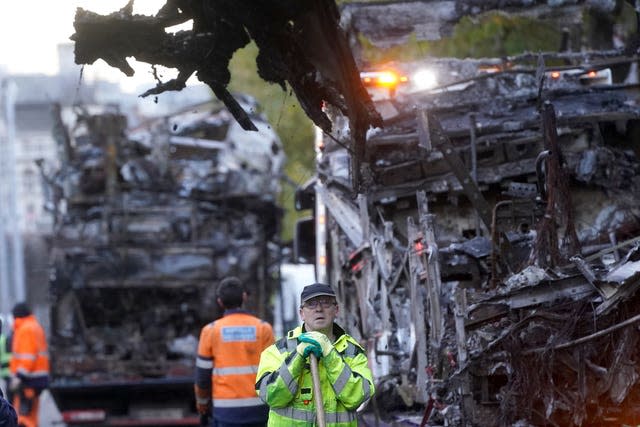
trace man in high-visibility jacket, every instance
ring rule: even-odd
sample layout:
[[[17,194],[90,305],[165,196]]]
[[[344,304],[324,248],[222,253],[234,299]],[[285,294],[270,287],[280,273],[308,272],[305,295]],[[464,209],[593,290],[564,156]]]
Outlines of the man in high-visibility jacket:
[[[217,290],[217,302],[224,311],[223,317],[203,327],[200,336],[196,365],[195,393],[198,412],[204,417],[212,411],[213,418],[212,427],[236,426],[266,426],[268,408],[255,394],[255,379],[261,352],[274,342],[273,330],[270,324],[240,309],[248,296],[240,280],[234,277],[228,277],[221,282]]]
[[[43,329],[27,304],[23,302],[15,305],[12,311],[14,319],[12,346],[12,354],[10,362],[10,369],[11,375],[10,386],[13,396],[13,405],[18,413],[18,425],[26,427],[38,427],[39,396],[41,391],[49,386],[49,358],[45,333]]]
[[[270,406],[268,427],[313,426],[316,420],[316,412],[313,395],[313,385],[308,360],[309,354],[314,353],[319,359],[319,368],[320,386],[327,426],[344,427],[357,427],[356,409],[374,395],[374,388],[372,375],[364,349],[338,325],[334,321],[338,313],[338,306],[334,292],[329,285],[316,283],[305,287],[302,291],[300,313],[303,323],[262,353],[257,375],[256,389],[260,398]]]

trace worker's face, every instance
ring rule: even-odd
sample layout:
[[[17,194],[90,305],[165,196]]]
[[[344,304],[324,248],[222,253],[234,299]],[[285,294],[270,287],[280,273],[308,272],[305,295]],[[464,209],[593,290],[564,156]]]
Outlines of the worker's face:
[[[301,318],[305,324],[305,329],[309,331],[317,331],[330,330],[338,313],[338,306],[335,298],[328,296],[319,296],[309,300],[302,304],[300,311]]]

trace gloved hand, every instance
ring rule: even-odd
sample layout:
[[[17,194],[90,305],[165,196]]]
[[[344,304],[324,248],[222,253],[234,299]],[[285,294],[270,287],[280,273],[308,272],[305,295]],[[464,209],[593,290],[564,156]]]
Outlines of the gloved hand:
[[[334,347],[328,337],[324,334],[320,332],[316,331],[310,331],[302,334],[298,337],[298,341],[312,344],[320,348],[320,355],[316,354],[318,358],[319,357],[323,357],[328,355]]]
[[[322,351],[321,347],[319,343],[305,342],[300,342],[296,348],[297,352],[305,358],[307,358],[311,352],[312,353],[315,354],[319,359],[322,355]],[[299,342],[301,337],[298,337]]]
[[[21,383],[21,379],[17,376],[12,376],[10,380],[9,387],[9,388],[12,392],[16,392],[20,387]]]

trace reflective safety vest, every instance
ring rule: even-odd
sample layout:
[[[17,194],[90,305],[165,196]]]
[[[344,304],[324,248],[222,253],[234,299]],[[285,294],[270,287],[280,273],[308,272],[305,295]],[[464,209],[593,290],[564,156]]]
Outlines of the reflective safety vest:
[[[10,375],[9,365],[11,356],[11,353],[8,347],[8,340],[4,334],[0,333],[0,378],[8,378]]]
[[[201,405],[202,392],[209,392],[213,402],[213,417],[224,422],[266,422],[268,409],[256,395],[255,388],[255,379],[261,352],[274,342],[272,327],[268,323],[241,310],[226,310],[223,317],[205,326],[201,332],[196,363],[196,395]]]
[[[12,375],[17,375],[26,387],[34,388],[40,390],[48,387],[49,381],[49,358],[45,334],[43,329],[33,314],[25,317],[14,318],[14,331],[12,341],[12,354],[10,362],[10,371]]]
[[[293,330],[262,353],[257,375],[256,389],[261,399],[270,406],[268,426],[274,427],[311,426],[315,424],[316,415],[311,375],[308,361],[296,352],[297,338],[304,331],[302,326]],[[372,375],[364,349],[338,325],[334,324],[334,334],[337,338],[333,344],[335,349],[319,360],[319,376],[326,422],[328,427],[357,427],[356,408],[373,396],[375,390]]]

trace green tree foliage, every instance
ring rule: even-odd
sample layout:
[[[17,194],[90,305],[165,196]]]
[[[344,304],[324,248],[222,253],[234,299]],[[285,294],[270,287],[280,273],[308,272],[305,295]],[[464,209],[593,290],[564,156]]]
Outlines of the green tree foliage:
[[[385,49],[381,49],[374,46],[362,35],[359,39],[363,46],[363,58],[371,63],[379,63],[393,61],[411,61],[429,56],[438,57],[478,58],[489,57],[498,57],[514,55],[524,52],[554,51],[560,47],[561,33],[559,29],[553,26],[522,17],[510,16],[499,12],[495,12],[477,17],[465,17],[457,24],[451,37],[433,41],[419,41],[413,35],[406,44]]]
[[[282,182],[283,186],[280,203],[285,210],[281,235],[282,241],[289,241],[292,237],[296,220],[308,213],[295,211],[294,204],[294,196],[295,186],[303,183],[314,175],[314,130],[312,121],[305,115],[290,88],[285,91],[278,85],[267,83],[258,76],[255,60],[258,50],[254,43],[236,52],[231,62],[230,67],[232,79],[229,86],[231,91],[246,93],[256,98],[260,104],[263,112],[282,140],[287,159],[285,173],[290,181],[285,178]]]
[[[510,17],[501,13],[492,13],[485,16],[478,22],[470,17],[464,17],[456,27],[454,34],[450,41],[444,41],[436,48],[436,52],[439,56],[472,57],[483,57],[515,55],[527,51],[533,52],[557,50],[560,46],[561,34],[559,30],[547,24],[520,17]]]

